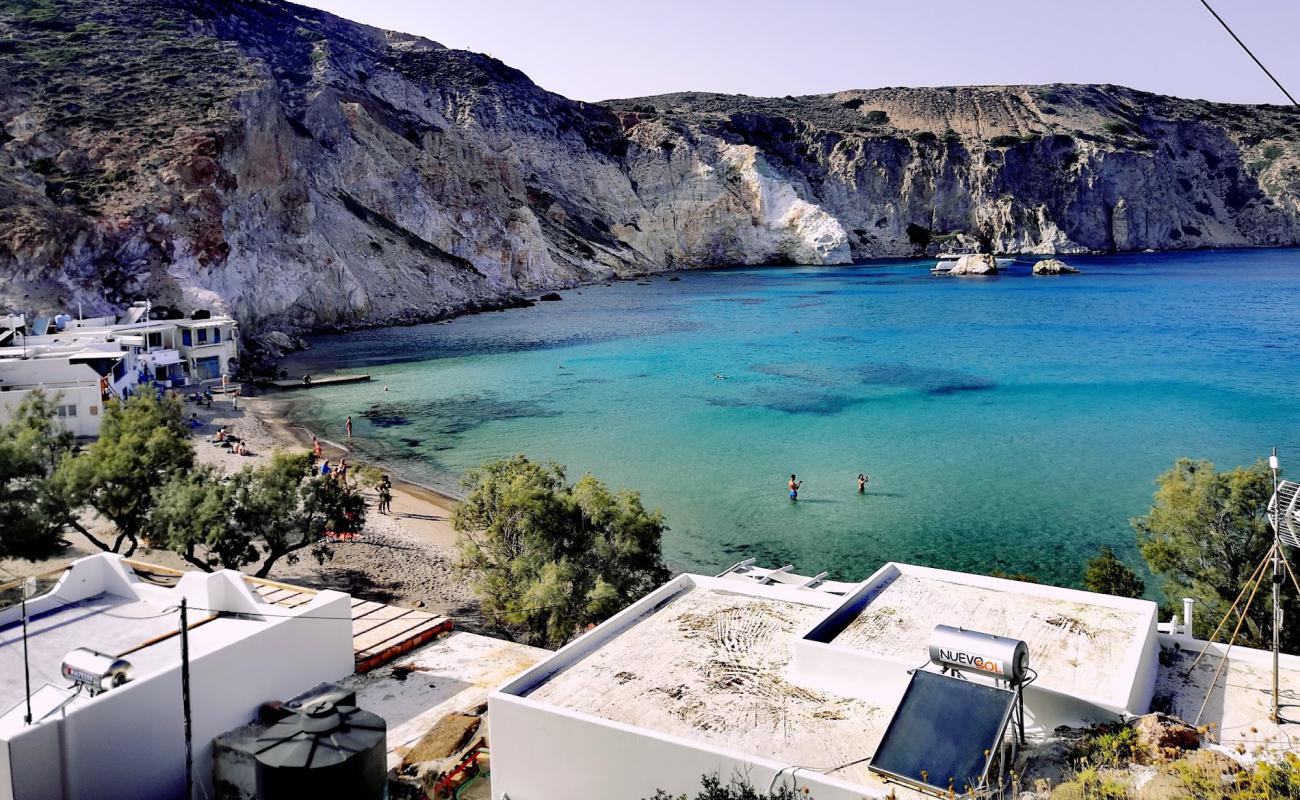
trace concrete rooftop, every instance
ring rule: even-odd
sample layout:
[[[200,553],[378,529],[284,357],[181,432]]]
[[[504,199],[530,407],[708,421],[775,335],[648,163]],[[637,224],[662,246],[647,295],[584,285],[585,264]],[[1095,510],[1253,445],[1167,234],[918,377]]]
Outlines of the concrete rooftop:
[[[1092,602],[1030,594],[1033,585],[1023,585],[1027,592],[997,589],[939,579],[925,574],[903,573],[886,585],[832,641],[834,645],[867,651],[890,658],[925,660],[928,641],[936,624],[946,624],[1025,641],[1030,649],[1030,665],[1039,675],[1039,685],[1073,695],[1093,697],[1127,697],[1133,676],[1120,670],[1138,639],[1145,640],[1146,632],[1141,614]]]
[[[866,757],[873,752],[893,712],[862,700],[820,692],[790,683],[787,677],[792,657],[791,644],[798,633],[826,614],[826,607],[698,586],[682,592],[657,611],[621,631],[615,638],[535,687],[527,695],[530,699],[607,719],[787,763],[814,766],[832,776],[860,784],[882,785],[867,769]]]

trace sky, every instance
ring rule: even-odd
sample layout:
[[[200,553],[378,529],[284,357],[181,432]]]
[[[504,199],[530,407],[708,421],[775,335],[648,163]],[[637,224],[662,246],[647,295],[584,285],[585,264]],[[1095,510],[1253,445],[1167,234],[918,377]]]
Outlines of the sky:
[[[1164,94],[1229,102],[1287,102],[1197,0],[754,0],[658,0],[629,3],[617,0],[307,0],[305,4],[363,23],[425,36],[450,47],[487,53],[527,73],[538,85],[574,99],[591,101],[690,90],[777,96],[884,87],[1070,82],[1120,84]],[[1300,50],[1294,35],[1300,28],[1300,0],[1210,0],[1218,12],[1294,95],[1300,97]]]

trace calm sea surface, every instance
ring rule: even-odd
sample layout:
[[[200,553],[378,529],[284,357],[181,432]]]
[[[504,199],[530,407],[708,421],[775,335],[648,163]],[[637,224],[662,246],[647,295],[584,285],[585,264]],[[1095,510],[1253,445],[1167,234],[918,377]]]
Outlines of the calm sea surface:
[[[344,417],[353,416],[359,456],[383,462],[413,479],[456,490],[461,474],[484,461],[518,452],[567,464],[572,478],[589,471],[615,487],[635,488],[668,518],[665,554],[673,567],[715,572],[742,558],[858,580],[889,559],[973,571],[1029,572],[1056,583],[1077,584],[1083,563],[1104,543],[1138,564],[1129,518],[1147,510],[1155,476],[1180,456],[1206,457],[1221,466],[1250,462],[1277,444],[1284,463],[1300,466],[1300,250],[1264,250],[1069,258],[1083,275],[1033,278],[1025,262],[994,278],[932,278],[928,261],[878,262],[846,267],[782,267],[701,271],[562,293],[565,301],[425,326],[367,331],[315,339],[305,361],[314,373],[366,370],[373,383],[299,392],[294,417],[331,439],[341,439]],[[797,505],[788,500],[784,484],[793,471],[805,482]],[[871,476],[866,496],[855,494],[858,472]]]

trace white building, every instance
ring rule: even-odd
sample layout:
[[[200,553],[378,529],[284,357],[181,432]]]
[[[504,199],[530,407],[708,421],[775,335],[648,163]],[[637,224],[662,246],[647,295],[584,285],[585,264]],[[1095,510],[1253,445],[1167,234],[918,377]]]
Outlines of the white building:
[[[145,582],[118,556],[103,554],[76,561],[52,589],[27,602],[32,723],[25,725],[26,701],[20,607],[0,609],[0,800],[97,800],[183,797],[185,785],[179,606],[182,596],[191,606],[188,637],[194,773],[200,796],[211,796],[211,739],[254,718],[260,703],[292,697],[324,681],[337,680],[353,673],[352,606],[348,595],[324,590],[295,609],[263,602],[237,572],[187,573],[171,588]],[[60,669],[67,653],[77,648],[88,648],[131,663],[131,680],[94,696],[72,688]]]
[[[1062,725],[1074,726],[1146,713],[1157,696],[1161,707],[1193,720],[1203,700],[1188,685],[1216,697],[1210,677],[1221,662],[1223,649],[1157,631],[1157,606],[1151,602],[892,563],[859,584],[846,584],[745,567],[717,577],[681,575],[491,694],[493,798],[523,800],[652,796],[657,789],[694,796],[703,775],[742,776],[761,791],[780,783],[808,790],[819,800],[917,796],[918,792],[873,770],[879,748],[918,672],[937,672],[927,647],[936,625],[947,625],[1025,641],[1036,680],[1023,688],[1026,733],[1030,747]],[[1270,654],[1235,649],[1227,680],[1206,720],[1240,733],[1268,729],[1267,710],[1250,688]],[[1192,646],[1214,652],[1191,681],[1162,672],[1162,663],[1189,665]],[[1284,657],[1284,691],[1300,689],[1300,658]],[[965,681],[942,677],[951,684],[979,683],[995,694],[998,681],[963,671]],[[931,733],[921,751],[945,746],[947,728]],[[1265,745],[1283,747],[1300,729],[1293,725]]]
[[[0,320],[6,326],[0,340],[0,404],[0,422],[5,421],[26,394],[38,388],[65,397],[62,406],[75,407],[78,419],[64,421],[76,435],[97,436],[103,402],[113,397],[124,397],[146,386],[152,388],[174,388],[235,374],[238,360],[238,324],[231,318],[197,311],[192,319],[149,320],[146,306],[137,303],[120,319],[109,317],[75,320],[63,314],[53,320],[41,319],[29,324],[21,315]],[[81,365],[94,371],[93,379],[82,369],[70,369]],[[98,393],[98,407],[90,398]]]
[[[0,361],[0,421],[9,420],[24,399],[33,391],[39,389],[57,400],[57,414],[60,422],[75,436],[96,436],[99,431],[103,399],[102,378],[90,365],[61,359],[31,359],[33,360]]]

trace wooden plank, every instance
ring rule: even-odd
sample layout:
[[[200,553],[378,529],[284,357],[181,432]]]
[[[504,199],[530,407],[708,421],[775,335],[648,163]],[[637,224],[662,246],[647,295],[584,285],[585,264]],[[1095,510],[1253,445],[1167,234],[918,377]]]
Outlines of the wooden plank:
[[[408,615],[402,615],[390,619],[361,633],[354,634],[353,643],[354,651],[363,651],[400,636],[405,632],[412,630],[430,621],[433,617]]]
[[[374,637],[368,645],[356,647],[355,651],[363,656],[372,655],[414,637],[418,636],[431,626],[436,627],[450,620],[443,617],[431,617],[427,619],[411,621],[412,623],[401,628],[381,629],[373,632]],[[380,634],[388,633],[386,637],[380,639]]]
[[[300,593],[284,589],[275,589],[275,590],[263,596],[263,601],[271,603],[277,603],[282,600]]]
[[[363,602],[352,606],[352,614],[354,621],[385,608],[390,608],[383,604],[367,601]]]
[[[400,619],[408,622],[425,618],[432,615],[421,615],[411,610],[393,607],[389,607],[361,618],[353,618],[353,633],[354,639],[375,629]]]
[[[372,650],[382,649],[387,645],[416,635],[428,625],[437,623],[441,617],[402,617],[359,636],[352,637],[352,648],[358,653],[366,653]]]
[[[359,673],[364,673],[384,664],[440,635],[453,629],[454,624],[451,619],[438,617],[425,624],[421,629],[398,641],[357,654],[355,661],[355,670]]]
[[[396,635],[378,642],[367,648],[361,648],[356,651],[358,659],[366,659],[400,646],[410,641],[418,639],[430,630],[442,630],[450,628],[451,620],[443,617],[436,617],[416,624]]]
[[[266,586],[281,589],[286,589],[298,592],[317,593],[317,590],[306,587],[285,583],[269,579],[250,576],[244,576],[245,582],[258,587]]]
[[[315,597],[315,595],[305,593],[302,593],[278,602],[281,605],[293,608],[310,603]]]

